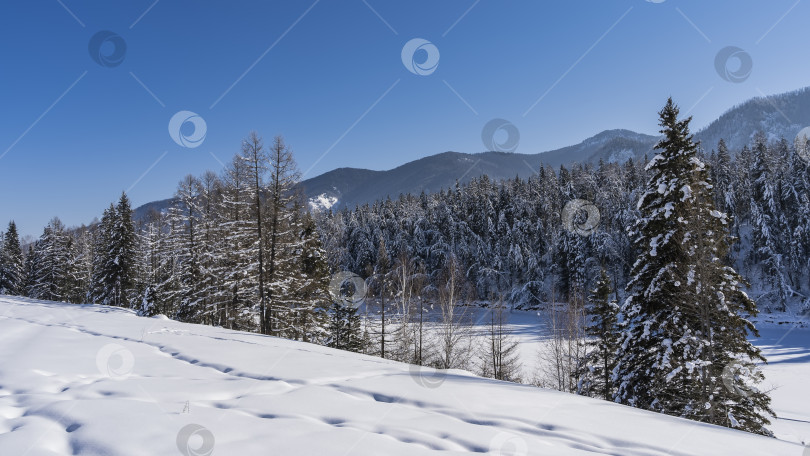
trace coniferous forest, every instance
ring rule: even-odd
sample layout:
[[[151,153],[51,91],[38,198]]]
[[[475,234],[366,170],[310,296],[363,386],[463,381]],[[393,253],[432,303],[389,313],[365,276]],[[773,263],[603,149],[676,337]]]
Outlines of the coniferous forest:
[[[70,229],[55,217],[32,244],[23,244],[13,221],[0,238],[0,293],[73,303],[94,303],[129,308],[144,316],[165,315],[169,318],[315,343],[438,368],[460,368],[498,379],[530,383],[767,435],[769,397],[756,386],[763,378],[755,366],[766,359],[747,339],[757,332],[750,320],[760,312],[802,311],[808,309],[810,241],[810,168],[802,158],[804,145],[759,134],[742,150],[729,150],[725,144],[694,144],[688,123],[670,99],[660,113],[661,141],[644,160],[538,168],[532,177],[494,182],[484,175],[434,194],[400,195],[369,205],[313,212],[299,189],[300,176],[290,147],[278,136],[268,143],[252,132],[223,171],[185,177],[178,185],[171,208],[136,219],[126,193],[104,210],[99,222]],[[519,378],[516,344],[506,324],[509,309],[537,310],[554,331],[542,377]],[[472,319],[487,308],[485,345],[473,344]],[[729,365],[745,391],[730,390],[723,383]]]

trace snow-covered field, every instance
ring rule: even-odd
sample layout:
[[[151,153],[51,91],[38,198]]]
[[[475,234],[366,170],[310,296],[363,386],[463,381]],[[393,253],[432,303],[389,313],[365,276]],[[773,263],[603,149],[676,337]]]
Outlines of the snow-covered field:
[[[766,375],[766,381],[761,387],[769,391],[772,398],[772,407],[779,417],[772,420],[770,428],[778,439],[810,445],[810,330],[807,319],[796,315],[780,314],[763,314],[755,320],[761,336],[751,341],[760,348],[768,361],[762,368]],[[547,343],[547,331],[543,328],[542,317],[534,312],[512,311],[509,316],[510,326],[516,339],[520,341],[519,351],[522,364],[523,378],[531,379],[536,375],[538,368],[538,353],[542,345]],[[487,317],[477,317],[479,321],[485,321]],[[810,456],[809,448],[803,456]],[[480,331],[485,334],[485,328]]]
[[[600,401],[533,387],[487,380],[461,371],[440,372],[298,342],[154,318],[141,318],[124,309],[50,303],[0,296],[0,455],[285,455],[396,455],[488,453],[498,455],[610,454],[615,455],[805,455],[803,445],[655,414]],[[775,411],[786,416],[773,426],[779,437],[794,442],[810,438],[810,334],[805,330],[776,327],[765,328],[759,342],[772,362],[767,368],[768,381],[779,387],[773,393]],[[533,337],[527,328],[520,337]]]

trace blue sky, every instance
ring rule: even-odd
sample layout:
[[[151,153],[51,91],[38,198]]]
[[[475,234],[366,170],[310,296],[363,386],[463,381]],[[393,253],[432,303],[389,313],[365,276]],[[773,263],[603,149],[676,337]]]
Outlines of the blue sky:
[[[506,118],[520,130],[519,153],[536,153],[576,143],[605,129],[626,128],[649,134],[657,132],[656,112],[670,95],[695,118],[693,126],[699,129],[735,104],[759,95],[784,92],[809,85],[810,1],[687,1],[601,0],[570,2],[470,0],[425,1],[335,0],[202,2],[189,0],[82,2],[74,0],[3,1],[0,15],[0,225],[15,218],[23,233],[37,235],[53,215],[70,225],[89,222],[125,189],[136,205],[171,196],[183,175],[218,169],[239,150],[240,140],[254,129],[267,139],[281,133],[292,147],[301,170],[308,178],[338,167],[387,169],[417,158],[449,150],[475,153],[484,151],[480,130],[492,118]],[[400,51],[413,38],[428,40],[439,50],[439,64],[430,75],[413,74],[403,64]],[[174,141],[168,131],[169,120],[179,111],[192,111],[205,121],[206,137],[196,148],[186,148]],[[715,69],[715,57],[725,46],[737,46],[750,56],[754,68],[743,82],[724,81]],[[92,37],[101,31],[110,31],[127,45],[122,60],[114,67],[96,63],[88,51]],[[109,55],[116,47],[109,39],[95,55]],[[184,123],[180,134],[190,135],[194,128]],[[423,50],[414,55],[418,64],[426,56]]]

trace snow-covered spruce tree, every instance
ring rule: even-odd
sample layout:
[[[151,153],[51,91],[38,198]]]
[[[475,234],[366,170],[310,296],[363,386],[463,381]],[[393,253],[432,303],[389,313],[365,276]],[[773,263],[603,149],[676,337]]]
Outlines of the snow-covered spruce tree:
[[[148,284],[144,290],[139,303],[135,306],[135,310],[139,313],[137,315],[150,317],[158,314],[159,313],[155,288],[154,284]]]
[[[750,171],[750,178],[752,182],[752,189],[750,205],[750,220],[752,227],[752,242],[754,247],[751,252],[752,259],[761,265],[762,279],[772,287],[771,296],[763,296],[769,302],[774,304],[775,310],[786,311],[786,302],[792,291],[786,276],[783,257],[786,226],[785,214],[782,209],[779,187],[779,181],[773,152],[767,144],[764,134],[758,133],[755,138],[754,157]]]
[[[202,323],[204,314],[203,291],[203,278],[201,268],[201,253],[202,249],[200,196],[202,189],[199,179],[191,175],[187,175],[179,184],[175,194],[176,204],[170,211],[169,217],[173,218],[172,243],[178,258],[178,272],[180,287],[178,291],[179,303],[176,315],[181,321],[197,323]]]
[[[184,295],[184,289],[182,281],[182,253],[184,228],[176,204],[156,221],[160,234],[157,239],[155,266],[155,294],[158,313],[168,316],[176,316],[179,311]]]
[[[228,297],[219,320],[220,324],[230,329],[253,330],[257,328],[256,313],[252,306],[258,302],[258,264],[255,253],[258,247],[255,224],[251,217],[251,207],[254,200],[250,197],[249,191],[250,185],[248,164],[242,156],[236,155],[222,174],[223,194],[220,211],[223,219],[221,228],[224,233],[225,248],[217,264],[215,273],[221,278],[223,290],[219,292]]]
[[[615,354],[619,346],[619,336],[618,319],[619,307],[617,301],[609,299],[612,291],[611,281],[605,269],[602,269],[599,280],[589,296],[586,305],[586,315],[588,322],[585,331],[590,338],[587,344],[588,350],[580,374],[578,385],[578,393],[608,400],[612,400],[615,388],[611,378],[613,370],[616,365]]]
[[[301,211],[295,216],[300,219],[293,224],[299,227],[299,243],[297,247],[298,256],[289,277],[290,288],[287,299],[288,317],[284,335],[291,339],[309,342],[322,343],[327,339],[328,333],[329,307],[331,300],[328,288],[330,276],[325,254],[320,242],[315,223],[310,213]]]
[[[804,273],[810,265],[810,166],[801,155],[806,153],[808,145],[797,138],[791,159],[790,175],[786,191],[783,191],[784,197],[792,208],[789,215],[791,235],[789,241],[787,257],[794,274],[797,278],[795,286],[800,287],[802,282],[798,278],[804,277]]]
[[[93,236],[90,228],[83,225],[80,227],[71,229],[67,231],[71,239],[71,255],[69,259],[71,275],[70,287],[67,300],[74,303],[85,303],[92,277],[93,241]]]
[[[724,140],[720,139],[717,146],[717,150],[716,163],[712,171],[715,188],[715,200],[718,210],[728,213],[733,212],[735,207],[735,198],[733,182],[734,177],[732,167],[732,160],[727,146]]]
[[[33,252],[29,255],[30,265],[30,274],[27,295],[31,298],[55,301],[68,301],[74,286],[74,274],[71,258],[75,256],[72,239],[62,223],[58,218],[53,218],[44,229],[43,233],[34,245]]]
[[[0,294],[17,295],[21,295],[24,291],[25,269],[23,255],[15,222],[11,221],[8,226],[8,230],[4,234],[0,251]]]
[[[117,215],[112,247],[116,260],[116,272],[115,293],[118,305],[123,306],[130,306],[136,297],[133,293],[136,287],[135,280],[136,276],[135,269],[137,240],[133,220],[133,211],[126,193],[122,192],[116,207]]]
[[[351,302],[339,299],[334,299],[330,313],[330,320],[328,330],[328,337],[326,345],[330,347],[348,351],[358,352],[362,352],[364,348],[361,330],[361,319],[357,308],[353,306]]]
[[[105,211],[98,229],[95,244],[95,251],[89,297],[91,302],[108,305],[127,307],[137,304],[137,297],[135,291],[137,239],[132,218],[132,209],[128,198],[123,191],[116,207],[112,204]]]
[[[741,277],[721,260],[727,250],[728,222],[726,215],[716,210],[712,200],[712,187],[706,166],[698,159],[689,129],[690,118],[678,120],[678,109],[670,99],[659,114],[664,137],[656,147],[661,152],[648,163],[649,179],[646,191],[638,202],[640,216],[632,230],[635,245],[640,253],[634,265],[620,319],[623,328],[613,380],[617,386],[615,401],[641,408],[767,435],[768,414],[772,414],[768,395],[755,387],[764,377],[753,364],[765,361],[759,350],[749,343],[746,336],[757,333],[755,327],[745,318],[757,314],[756,304],[741,290]],[[726,387],[729,379],[734,381],[735,387]]]
[[[162,216],[160,212],[152,210],[140,221],[138,232],[137,267],[140,299],[136,303],[135,311],[144,316],[152,316],[160,313],[160,300],[155,289],[158,283],[160,258],[159,247],[163,233],[161,229]]]
[[[88,301],[97,304],[112,305],[114,300],[112,294],[112,276],[113,272],[110,268],[110,245],[112,241],[114,227],[116,223],[115,219],[117,214],[114,206],[111,204],[104,212],[101,220],[96,229],[94,244],[93,267],[90,288],[88,295]]]

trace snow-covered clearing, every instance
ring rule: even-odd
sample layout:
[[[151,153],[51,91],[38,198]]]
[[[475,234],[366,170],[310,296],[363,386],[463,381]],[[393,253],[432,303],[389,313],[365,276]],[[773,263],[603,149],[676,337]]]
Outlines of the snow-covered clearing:
[[[486,453],[500,455],[601,454],[624,455],[803,455],[804,446],[647,412],[592,399],[526,386],[479,378],[461,371],[439,372],[390,361],[282,339],[154,318],[141,318],[126,310],[99,306],[76,306],[0,296],[0,455],[175,455],[182,454],[255,455],[397,455]],[[775,409],[792,419],[808,421],[807,380],[810,376],[808,331],[797,329],[776,344],[787,328],[766,329],[761,342],[772,361],[768,371],[769,380],[782,386],[773,393]],[[808,423],[780,421],[776,427],[781,437],[808,437]]]
[[[772,420],[770,428],[778,439],[799,443],[810,444],[810,330],[807,319],[800,316],[784,314],[764,314],[755,320],[760,334],[759,338],[752,339],[753,343],[761,349],[769,364],[762,366],[767,381],[761,387],[771,391],[772,407],[779,418]],[[543,326],[543,317],[535,312],[512,311],[509,316],[509,320],[513,335],[520,343],[519,349],[523,372],[523,378],[530,380],[537,374],[539,360],[538,355],[542,345],[548,341],[547,331]],[[477,325],[485,325],[487,316],[476,316]],[[477,332],[485,337],[486,329],[482,328]],[[802,456],[810,456],[809,450]]]

